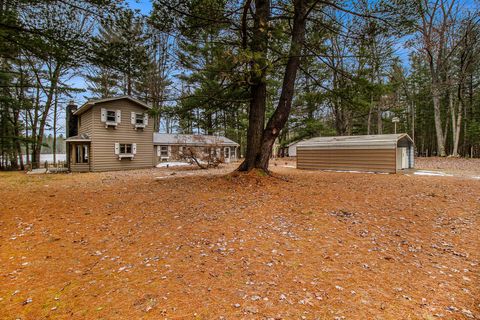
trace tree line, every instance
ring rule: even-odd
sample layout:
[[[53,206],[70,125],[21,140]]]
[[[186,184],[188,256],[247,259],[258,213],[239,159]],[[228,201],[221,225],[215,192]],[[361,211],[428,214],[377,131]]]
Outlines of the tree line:
[[[152,0],[150,13],[146,15],[130,9],[127,3],[110,0],[75,1],[71,0],[0,0],[0,165],[2,169],[24,167],[21,154],[29,154],[28,161],[38,165],[47,132],[55,138],[64,131],[64,106],[73,98],[99,98],[129,94],[150,104],[156,130],[166,132],[220,134],[240,142],[245,160],[239,169],[248,171],[253,168],[266,170],[271,154],[292,142],[322,135],[384,134],[394,132],[393,118],[400,118],[396,131],[409,133],[415,141],[417,153],[423,155],[480,157],[480,123],[479,66],[479,12],[477,3],[457,0],[348,1],[284,0]]]

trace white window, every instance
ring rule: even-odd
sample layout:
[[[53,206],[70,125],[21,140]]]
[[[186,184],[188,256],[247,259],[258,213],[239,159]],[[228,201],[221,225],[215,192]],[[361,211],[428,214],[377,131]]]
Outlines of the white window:
[[[136,143],[115,143],[115,154],[119,156],[119,159],[125,158],[129,158],[133,159],[134,156],[137,152],[137,147]]]
[[[101,121],[105,123],[105,127],[107,127],[111,126],[116,127],[121,121],[121,111],[119,110],[113,110],[109,109],[101,108]]]
[[[136,124],[139,125],[144,125],[144,115],[139,113],[136,113]]]
[[[148,124],[148,114],[144,113],[141,113],[131,112],[131,124],[136,128],[134,129],[141,128],[145,128]]]
[[[132,144],[120,144],[120,155],[123,155],[132,154]]]
[[[160,156],[163,157],[168,157],[168,146],[160,146]]]
[[[106,121],[109,122],[116,122],[116,112],[112,110],[107,110],[106,117]]]

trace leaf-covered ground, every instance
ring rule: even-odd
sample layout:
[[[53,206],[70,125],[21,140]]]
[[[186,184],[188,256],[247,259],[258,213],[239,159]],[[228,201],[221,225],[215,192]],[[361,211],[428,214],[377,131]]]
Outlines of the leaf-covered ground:
[[[442,170],[451,173],[466,176],[478,176],[480,179],[480,159],[478,158],[468,159],[470,158],[434,157],[422,158],[416,158],[416,167],[424,169],[437,170]]]
[[[466,178],[300,171],[277,162],[274,178],[255,175],[225,175],[234,165],[220,170],[200,171],[173,169],[157,169],[125,172],[30,176],[17,173],[0,173],[0,319],[474,319],[480,317],[479,261],[480,257],[480,181]]]

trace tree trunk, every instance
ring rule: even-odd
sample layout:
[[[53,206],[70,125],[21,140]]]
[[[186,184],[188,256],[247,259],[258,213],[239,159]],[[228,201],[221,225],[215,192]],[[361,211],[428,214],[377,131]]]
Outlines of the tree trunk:
[[[442,157],[446,156],[443,132],[441,116],[440,95],[440,91],[437,87],[437,84],[432,83],[432,93],[434,108],[434,119],[436,135],[437,145],[437,155]]]
[[[382,114],[383,112],[379,102],[377,109],[377,134],[383,134],[383,125]]]
[[[52,77],[50,81],[50,86],[47,97],[44,110],[40,120],[38,133],[36,137],[35,146],[33,152],[34,157],[37,164],[35,166],[39,168],[40,166],[40,157],[44,134],[49,112],[51,107],[53,103],[53,96],[55,91],[57,87],[60,74],[61,67],[57,64],[53,72]]]
[[[266,101],[266,91],[267,87],[266,80],[266,73],[268,65],[267,61],[268,39],[268,21],[270,13],[270,0],[255,0],[255,7],[254,24],[252,38],[250,46],[254,57],[250,64],[250,74],[251,78],[250,93],[249,120],[249,124],[247,130],[247,147],[245,159],[238,169],[240,171],[248,171],[255,167],[258,159],[260,158],[260,150],[265,119]]]
[[[367,135],[370,135],[371,133],[371,125],[373,104],[373,97],[371,100],[371,105],[369,109],[367,123]]]
[[[294,0],[294,15],[290,48],[282,85],[282,89],[277,107],[268,122],[265,129],[261,128],[256,120],[249,123],[249,134],[250,132],[250,125],[254,125],[255,132],[252,132],[252,141],[247,141],[247,156],[244,162],[238,170],[244,171],[248,171],[254,168],[260,169],[264,171],[268,171],[268,165],[274,143],[287,121],[290,113],[294,91],[296,77],[300,62],[300,58],[303,46],[305,36],[306,14],[306,0]],[[265,114],[266,82],[262,81],[263,97],[261,115],[263,121]],[[248,154],[249,142],[253,142],[257,148],[252,154]],[[266,2],[264,1],[257,1],[257,12],[258,10],[258,2]],[[254,106],[253,99],[250,106]],[[253,120],[250,115],[248,120]],[[266,50],[263,54],[266,56]],[[252,107],[249,112],[252,113]]]
[[[58,90],[55,90],[55,99],[54,106],[53,125],[53,143],[52,147],[53,157],[53,164],[57,163],[56,162],[56,154],[57,150],[56,146],[57,140],[57,122],[58,102]]]

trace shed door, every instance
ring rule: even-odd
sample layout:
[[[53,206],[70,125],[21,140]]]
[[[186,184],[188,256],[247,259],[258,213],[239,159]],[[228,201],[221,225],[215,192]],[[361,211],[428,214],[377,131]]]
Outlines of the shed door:
[[[397,169],[405,169],[409,168],[409,163],[407,149],[406,147],[398,147],[397,150]]]
[[[409,162],[407,149],[406,147],[402,147],[401,149],[402,159],[402,169],[408,169],[409,167]]]

